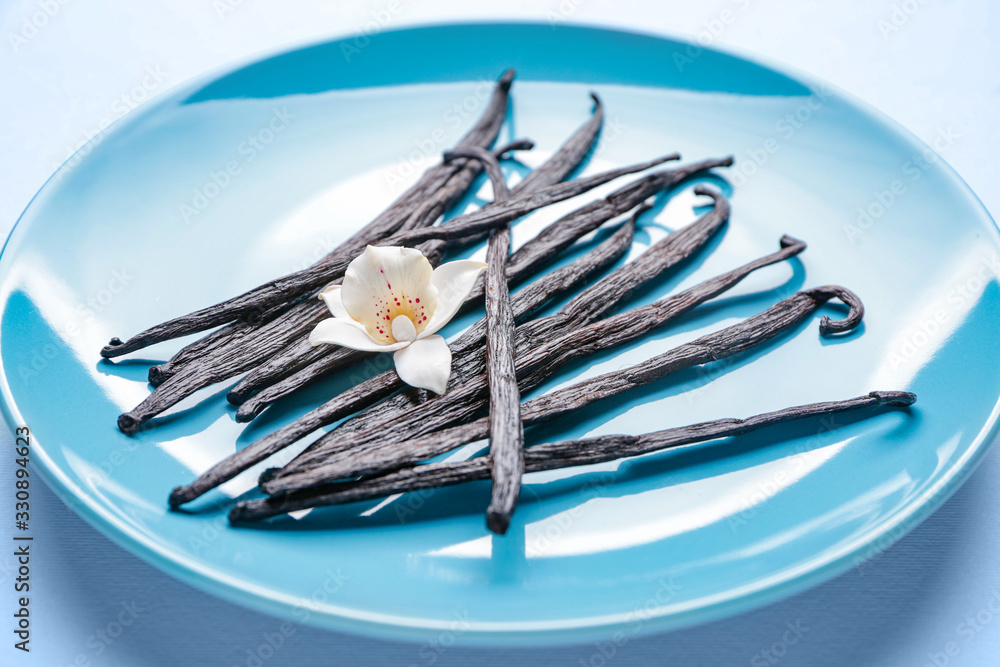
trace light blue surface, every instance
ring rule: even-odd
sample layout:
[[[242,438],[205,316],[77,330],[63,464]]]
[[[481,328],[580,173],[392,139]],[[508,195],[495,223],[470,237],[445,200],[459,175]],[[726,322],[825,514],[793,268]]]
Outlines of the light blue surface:
[[[986,337],[996,326],[996,230],[960,181],[937,163],[913,167],[923,147],[827,91],[706,50],[683,73],[661,67],[686,47],[661,40],[584,30],[492,26],[389,33],[376,37],[382,59],[403,64],[379,87],[339,90],[337,44],[270,61],[206,86],[195,85],[129,118],[56,176],[25,214],[0,261],[6,305],[0,325],[5,394],[15,422],[32,424],[37,454],[88,517],[161,566],[224,595],[293,616],[333,569],[347,580],[335,602],[309,610],[308,622],[377,633],[427,637],[469,617],[464,636],[493,642],[506,635],[528,641],[589,637],[612,628],[650,630],[696,622],[785,594],[877,554],[947,496],[977,461],[995,414],[1000,351]],[[830,430],[820,421],[737,440],[725,459],[710,448],[601,467],[618,475],[532,476],[510,537],[490,539],[481,521],[482,487],[438,492],[400,526],[399,501],[368,516],[355,507],[321,511],[282,531],[217,531],[223,508],[212,502],[195,516],[163,512],[165,492],[239,440],[248,443],[264,426],[238,427],[222,411],[218,393],[132,440],[114,431],[114,416],[141,398],[146,363],[98,363],[95,351],[109,336],[228,295],[299,262],[306,243],[329,219],[293,213],[330,184],[352,178],[352,193],[393,172],[397,147],[443,123],[456,132],[440,100],[469,101],[476,85],[509,64],[519,68],[512,124],[550,150],[583,116],[589,80],[627,133],[609,134],[594,161],[622,163],[677,148],[691,159],[731,152],[750,155],[759,168],[736,168],[733,221],[714,253],[646,296],[646,300],[771,250],[781,232],[804,238],[813,246],[794,271],[771,271],[668,333],[570,370],[571,378],[633,363],[757,310],[798,286],[841,282],[858,288],[869,309],[864,332],[842,341],[819,341],[810,327],[750,357],[654,385],[649,392],[612,403],[610,413],[544,430],[547,437],[623,431],[640,432],[712,417],[746,415],[796,403],[860,395],[872,389],[906,388],[920,395],[919,409]],[[648,243],[690,217],[691,197],[678,195],[639,234]],[[193,220],[183,205],[210,180],[220,186]],[[441,45],[481,47],[452,73]],[[242,160],[239,175],[222,185],[218,173],[231,160]],[[251,151],[243,140],[268,126],[275,134]],[[131,275],[123,262],[136,264],[139,284],[127,291],[114,289]],[[159,269],[164,256],[185,268],[180,279]],[[96,293],[100,312],[90,317],[76,307]],[[300,404],[265,420],[268,428],[293,417]],[[872,220],[849,228],[859,206],[871,210]],[[520,45],[514,59],[497,55],[512,40]],[[119,234],[140,219],[145,234]],[[342,239],[364,219],[337,226]],[[114,312],[102,309],[104,290],[115,300]],[[960,392],[966,382],[978,387],[975,397]],[[343,191],[328,199],[344,209]]]
[[[378,642],[301,626],[267,664],[481,665],[599,663],[610,650],[615,665],[680,664],[747,664],[780,637],[786,623],[800,618],[810,631],[781,658],[781,665],[853,664],[924,665],[954,642],[951,665],[992,665],[1000,648],[998,623],[975,621],[1000,585],[995,565],[1000,524],[997,489],[1000,472],[994,450],[972,478],[941,510],[865,568],[760,610],[694,628],[609,645],[612,636],[596,636],[579,645],[549,650],[467,649],[461,631],[421,644]],[[991,209],[996,210],[998,170],[991,158],[1000,139],[994,128],[1000,89],[997,85],[996,8],[986,2],[926,4],[900,28],[881,34],[879,25],[893,14],[894,2],[800,3],[650,3],[640,0],[617,3],[529,3],[491,7],[430,0],[393,15],[393,27],[422,21],[508,17],[559,23],[568,7],[574,20],[654,30],[697,39],[724,9],[737,9],[737,20],[710,41],[737,52],[765,54],[838,83],[892,115],[929,142],[954,129],[959,135],[943,152]],[[0,52],[0,77],[11,94],[0,99],[3,178],[1,208],[6,229],[66,152],[105,119],[118,117],[126,109],[116,100],[141,82],[150,66],[167,73],[151,92],[157,94],[210,67],[243,60],[247,55],[364,28],[385,4],[375,0],[316,7],[314,3],[293,1],[274,6],[249,3],[220,17],[209,4],[181,0],[166,7],[115,2],[65,7],[20,53]],[[65,665],[77,660],[101,665],[246,664],[249,650],[278,628],[279,621],[202,594],[155,570],[95,532],[40,485],[34,492],[34,530],[42,548],[34,553],[37,642],[30,657],[5,648],[0,664]],[[107,645],[95,639],[136,595],[147,602],[140,619]],[[4,35],[38,8],[32,0],[7,5]],[[0,557],[0,582],[11,583],[11,557]],[[2,505],[0,515],[6,525],[13,518]],[[6,480],[14,468],[4,463],[0,469]]]

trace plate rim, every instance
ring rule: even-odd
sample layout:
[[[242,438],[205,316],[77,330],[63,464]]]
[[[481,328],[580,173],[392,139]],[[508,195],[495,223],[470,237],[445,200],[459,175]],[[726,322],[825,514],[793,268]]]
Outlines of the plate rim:
[[[735,588],[680,603],[661,605],[644,617],[643,634],[672,630],[726,617],[803,592],[848,571],[858,557],[876,547],[881,554],[939,509],[970,478],[1000,433],[1000,396],[961,459],[943,473],[936,483],[884,521],[836,549],[826,549],[797,566]],[[305,599],[266,586],[251,585],[159,542],[149,533],[134,528],[81,489],[52,461],[44,447],[33,441],[30,462],[57,497],[85,521],[117,545],[160,570],[196,588],[264,614],[285,618],[304,605]],[[750,50],[703,46],[683,37],[665,33],[566,21],[559,28],[625,36],[639,36],[722,54],[779,73],[813,90],[821,86],[916,149],[929,150],[938,157],[936,164],[992,226],[994,244],[1000,249],[1000,226],[970,186],[940,154],[893,118],[851,93],[799,69]],[[357,33],[343,33],[326,38],[257,52],[199,74],[128,112],[75,151],[48,177],[18,216],[0,250],[0,272],[9,259],[8,246],[37,199],[68,164],[129,121],[181,97],[184,93],[261,61],[322,45],[328,45],[353,39]],[[602,631],[613,630],[633,621],[626,612],[581,618],[520,622],[472,622],[462,639],[469,644],[495,646],[515,639],[522,645],[550,645],[583,641]],[[353,632],[381,638],[422,640],[430,633],[451,629],[451,622],[371,612],[308,601],[312,611],[305,623],[331,630]],[[468,28],[515,30],[546,25],[535,21],[446,21],[415,24],[396,29],[381,31],[380,35]],[[11,431],[24,424],[4,370],[0,364],[0,409]]]

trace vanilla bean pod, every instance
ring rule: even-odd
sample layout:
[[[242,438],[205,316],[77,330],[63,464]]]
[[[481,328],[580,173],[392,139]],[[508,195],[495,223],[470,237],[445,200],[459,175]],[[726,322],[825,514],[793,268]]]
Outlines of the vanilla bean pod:
[[[524,466],[523,450],[524,436],[520,412],[520,397],[515,370],[514,320],[503,270],[510,245],[509,230],[495,231],[488,248],[488,261],[502,265],[496,270],[487,269],[486,311],[487,329],[487,377],[489,390],[490,450],[493,485],[492,500],[487,511],[487,524],[491,531],[502,535],[506,532],[518,498]]]
[[[389,371],[352,387],[294,422],[241,449],[213,466],[190,484],[174,489],[170,497],[171,506],[176,507],[200,496],[298,440],[314,430],[365,408],[400,389],[403,385],[395,371]],[[631,246],[635,221],[629,221],[611,237],[596,248],[571,264],[544,275],[513,295],[512,300],[515,318],[525,317],[563,291],[573,289],[622,257]],[[486,329],[481,319],[482,326],[461,336],[451,346],[454,354],[459,357],[480,344]]]
[[[596,229],[602,224],[635,207],[650,196],[715,167],[732,165],[732,158],[706,160],[651,174],[620,188],[601,200],[587,204],[549,225],[534,238],[522,245],[510,258],[507,275],[510,285],[516,285],[523,277],[538,270],[582,236]],[[237,421],[248,421],[258,415],[272,402],[317,379],[355,362],[359,357],[312,347],[304,339],[254,370],[230,392],[229,399],[236,404],[244,403],[249,395],[265,387],[264,391],[248,406],[237,412]],[[471,293],[467,303],[474,303],[483,293],[483,283],[481,278]]]
[[[115,337],[100,351],[103,357],[116,357],[167,340],[206,330],[229,322],[279,302],[287,301],[297,296],[302,297],[324,286],[313,277],[331,264],[337,264],[344,249],[351,249],[381,240],[398,231],[423,204],[426,198],[447,184],[449,179],[463,171],[478,173],[480,163],[461,160],[451,164],[440,164],[425,171],[420,179],[379,216],[310,268],[270,282],[242,295],[150,328],[125,342]],[[510,88],[514,75],[514,70],[507,70],[500,78],[483,114],[474,126],[458,143],[458,147],[478,146],[487,147],[494,142],[506,117]],[[255,295],[279,295],[269,300],[255,299]],[[327,282],[339,277],[334,270]],[[293,287],[302,282],[300,290]]]
[[[701,304],[733,287],[754,271],[800,254],[805,248],[805,243],[786,236],[781,239],[781,250],[698,284],[678,294],[573,330],[540,346],[530,346],[519,356],[516,371],[522,393],[533,390],[568,362],[633,341],[655,329],[662,327]],[[370,440],[356,433],[352,439],[356,444],[349,449],[325,450],[325,457],[315,456],[312,465],[307,458],[301,458],[297,470],[272,475],[263,484],[265,491],[275,493],[305,486],[305,479],[327,481],[410,466],[453,449],[455,433],[448,432],[448,426],[474,417],[484,404],[481,387],[485,379],[481,377],[452,390],[448,401],[436,401],[434,407],[423,407],[414,416],[437,420],[438,428],[445,429],[425,437],[415,437],[406,424],[393,421],[392,432],[402,436]],[[469,427],[458,427],[458,433],[480,434],[486,420],[481,419]]]
[[[487,511],[487,525],[493,533],[502,534],[506,532],[518,498],[524,466],[523,448],[524,436],[520,413],[520,401],[515,368],[515,324],[506,275],[511,243],[510,230],[508,226],[494,231],[489,239],[487,247],[487,267],[485,275],[485,306],[487,373],[489,395],[490,457],[493,482],[492,500]],[[493,183],[495,200],[507,199],[509,195],[499,164],[493,156],[487,152],[475,148],[453,153],[479,159]]]
[[[644,455],[672,448],[741,435],[760,429],[797,420],[858,410],[885,407],[905,408],[917,402],[914,394],[901,391],[873,391],[866,395],[850,399],[798,406],[741,419],[722,419],[635,436],[611,435],[541,444],[525,449],[525,472],[535,472],[596,464]],[[257,521],[299,510],[376,499],[407,492],[437,488],[490,478],[490,462],[488,457],[478,457],[464,461],[433,463],[397,471],[381,476],[318,487],[274,497],[239,502],[230,512],[230,521],[235,524]]]
[[[713,208],[693,223],[659,241],[636,258],[584,290],[556,315],[531,321],[517,328],[517,345],[522,350],[531,349],[578,326],[595,321],[604,313],[618,305],[637,287],[653,280],[683,262],[703,247],[728,220],[730,208],[728,203],[720,194],[698,185],[696,191],[713,199]],[[354,417],[313,443],[275,475],[285,475],[324,459],[332,452],[343,452],[349,447],[354,455],[360,455],[369,448],[379,425],[384,425],[409,412],[420,402],[414,400],[414,392],[408,391],[377,405]],[[453,361],[451,386],[457,386],[471,379],[480,378],[484,370],[485,359],[482,354],[457,356]],[[443,397],[436,397],[432,402],[451,401]],[[634,215],[639,216],[646,208],[642,205]],[[482,383],[477,381],[476,388],[482,389]]]

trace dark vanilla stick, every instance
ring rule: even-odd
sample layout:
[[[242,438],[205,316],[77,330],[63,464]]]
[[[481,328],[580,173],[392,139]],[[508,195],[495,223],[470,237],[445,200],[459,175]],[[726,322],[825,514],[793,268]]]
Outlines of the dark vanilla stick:
[[[758,429],[802,419],[851,411],[884,407],[904,408],[915,404],[916,395],[901,391],[873,391],[866,395],[846,400],[803,405],[742,419],[722,419],[635,436],[611,435],[542,444],[528,448],[525,453],[525,472],[534,472],[595,464],[643,455],[663,450],[745,434]],[[477,457],[466,461],[435,463],[404,469],[381,476],[310,489],[275,497],[239,502],[231,511],[229,517],[233,524],[249,523],[304,509],[376,499],[396,494],[441,487],[490,478],[490,462],[488,457]]]

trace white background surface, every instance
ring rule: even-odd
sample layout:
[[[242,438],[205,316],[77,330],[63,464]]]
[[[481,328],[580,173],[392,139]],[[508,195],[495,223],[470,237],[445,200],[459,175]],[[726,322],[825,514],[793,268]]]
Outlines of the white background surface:
[[[345,2],[237,0],[174,0],[169,3],[65,0],[0,1],[0,233],[5,234],[48,175],[86,139],[142,101],[202,73],[295,46],[377,26],[388,17],[387,29],[422,23],[496,19],[571,22],[636,29],[694,40],[720,49],[786,64],[828,81],[886,113],[928,143],[947,135],[942,153],[996,217],[1000,209],[1000,122],[1000,5],[983,0],[947,2],[933,0],[810,2],[767,0],[656,1],[564,0],[499,3],[387,0]],[[993,451],[968,483],[934,516],[860,572],[852,571],[811,591],[757,611],[682,632],[646,637],[617,646],[600,636],[589,644],[549,649],[489,650],[463,647],[460,633],[425,645],[381,642],[299,627],[263,665],[535,665],[945,665],[997,665],[1000,646],[1000,455]],[[35,532],[33,653],[28,657],[13,649],[9,621],[4,622],[0,664],[144,666],[256,665],[250,655],[282,622],[206,596],[132,557],[87,526],[40,485],[33,486],[33,528]],[[7,531],[13,443],[5,432],[0,438],[0,469],[0,532]],[[0,552],[0,615],[14,605],[12,557]],[[800,640],[769,660],[761,651],[780,643],[788,623],[806,629]],[[135,607],[137,617],[113,639],[122,605]]]

